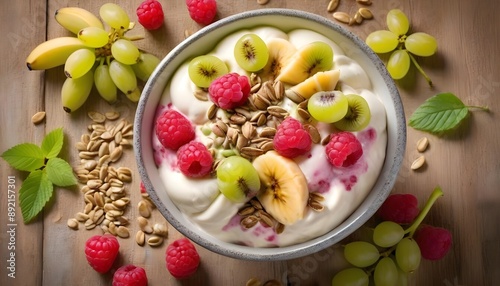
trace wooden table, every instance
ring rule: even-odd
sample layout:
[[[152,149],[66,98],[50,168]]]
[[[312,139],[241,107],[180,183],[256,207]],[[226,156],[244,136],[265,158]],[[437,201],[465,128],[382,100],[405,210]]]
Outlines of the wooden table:
[[[434,88],[429,88],[422,76],[413,69],[408,77],[398,83],[407,117],[427,98],[439,92],[452,91],[468,105],[489,105],[491,112],[474,111],[463,125],[451,135],[431,136],[408,127],[408,142],[404,163],[393,192],[408,192],[416,195],[422,204],[435,186],[440,185],[445,194],[431,210],[426,223],[448,228],[453,234],[453,247],[445,258],[437,262],[423,261],[419,269],[409,279],[411,285],[497,285],[500,280],[500,188],[500,166],[498,152],[500,144],[499,122],[497,113],[500,108],[500,27],[500,20],[493,0],[485,1],[448,0],[440,1],[375,1],[371,8],[376,18],[361,25],[346,27],[364,39],[372,31],[385,28],[385,15],[391,8],[400,8],[410,17],[414,31],[428,32],[437,38],[440,48],[436,56],[418,60],[434,82]],[[90,122],[86,112],[119,110],[124,118],[132,122],[135,107],[123,98],[114,106],[108,105],[94,93],[82,109],[70,115],[62,111],[59,92],[65,77],[61,67],[46,71],[27,71],[25,59],[33,47],[45,40],[69,34],[54,19],[54,10],[66,6],[79,6],[96,13],[104,1],[49,0],[45,1],[9,1],[2,4],[0,12],[3,39],[0,44],[1,74],[0,78],[1,94],[0,116],[2,125],[0,152],[19,143],[28,142],[39,144],[46,133],[58,127],[64,127],[65,143],[61,156],[75,166],[80,162],[75,145]],[[16,207],[16,226],[9,226],[7,219],[7,188],[11,175],[17,192],[26,174],[13,169],[0,159],[1,180],[0,285],[110,285],[112,274],[99,275],[87,265],[83,251],[85,242],[91,235],[101,233],[98,228],[88,231],[81,225],[78,231],[68,229],[66,221],[84,208],[83,199],[77,188],[56,190],[50,203],[35,221],[27,225],[23,224],[20,208]],[[151,285],[243,285],[252,277],[285,281],[287,274],[293,285],[330,285],[334,273],[342,267],[336,246],[311,256],[282,262],[263,262],[241,261],[221,256],[198,247],[202,262],[196,275],[185,281],[175,280],[165,269],[165,251],[167,243],[182,236],[169,226],[168,241],[158,248],[138,246],[133,238],[120,239],[121,253],[115,267],[129,262],[145,267]],[[165,26],[158,31],[146,32],[139,24],[131,34],[145,34],[145,39],[138,42],[140,47],[162,57],[184,39],[184,30],[195,31],[200,27],[189,18],[184,1],[162,1],[165,12]],[[218,18],[248,10],[275,7],[301,9],[331,18],[326,9],[327,1],[296,1],[272,0],[265,6],[258,5],[255,0],[245,1],[218,0]],[[417,173],[408,167],[418,154],[414,143],[423,136],[429,136],[430,147],[425,153],[428,165]],[[133,223],[129,226],[133,235],[138,228],[135,218],[139,199],[139,176],[134,174],[133,181],[128,187],[132,203],[127,213]],[[10,254],[9,242],[15,245],[15,278],[10,278],[5,266]],[[121,166],[129,166],[136,172],[134,155],[130,148],[121,160]],[[117,1],[135,19],[135,10],[141,1]],[[37,111],[46,111],[47,116],[43,124],[34,126],[30,119]],[[337,11],[356,12],[356,2],[343,0]],[[165,220],[156,212],[150,220],[160,222]]]

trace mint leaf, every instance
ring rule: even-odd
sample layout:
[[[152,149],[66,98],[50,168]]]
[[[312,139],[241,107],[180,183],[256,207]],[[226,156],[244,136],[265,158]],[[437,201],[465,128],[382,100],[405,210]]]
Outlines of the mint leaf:
[[[57,156],[61,150],[62,149],[64,136],[62,128],[59,128],[52,131],[46,135],[42,142],[41,147],[43,151],[44,156],[49,159]]]
[[[25,223],[30,221],[39,214],[45,205],[51,197],[53,193],[53,184],[49,180],[46,172],[41,170],[37,170],[30,173],[29,175],[24,181],[19,191],[20,206],[23,218]]]
[[[52,158],[48,160],[45,169],[47,173],[48,179],[54,184],[62,187],[75,185],[77,182],[73,172],[72,168],[67,162],[62,159],[58,158]]]
[[[10,166],[18,170],[22,171],[26,171],[30,172],[40,168],[44,165],[44,160],[45,158],[42,149],[38,146],[34,144],[30,143],[22,143],[11,148],[5,151],[1,156],[4,160],[6,160]]]
[[[456,127],[463,119],[467,117],[469,110],[458,97],[451,93],[440,93],[428,99],[420,106],[419,106],[411,116],[409,120],[409,126],[410,126],[416,129],[433,133],[437,133],[450,130]]]

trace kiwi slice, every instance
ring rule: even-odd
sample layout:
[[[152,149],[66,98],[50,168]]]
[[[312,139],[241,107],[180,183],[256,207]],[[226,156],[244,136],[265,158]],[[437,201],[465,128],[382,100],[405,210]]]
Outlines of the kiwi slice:
[[[240,67],[249,72],[256,72],[262,69],[267,64],[269,57],[269,52],[266,44],[257,34],[249,33],[251,34],[246,34],[239,38],[234,47],[234,56],[236,61]]]
[[[349,131],[353,132],[362,130],[367,127],[369,123],[371,118],[371,114],[368,103],[362,96],[355,94],[348,94],[346,96],[348,103],[348,110],[346,115],[340,120],[334,123],[334,126],[339,129],[345,131]]]
[[[191,80],[196,86],[203,88],[208,88],[213,80],[229,72],[227,65],[223,61],[217,57],[212,55],[204,55],[193,58],[190,62],[188,66],[188,73]]]

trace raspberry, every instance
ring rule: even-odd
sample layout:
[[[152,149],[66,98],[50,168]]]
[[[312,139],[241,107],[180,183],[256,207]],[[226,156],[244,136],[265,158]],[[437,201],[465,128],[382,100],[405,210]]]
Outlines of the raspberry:
[[[183,238],[176,240],[169,245],[168,246],[166,252],[166,265],[169,272],[176,278],[186,278],[190,276],[195,273],[198,267],[200,262],[200,258],[198,253],[196,249],[192,243],[186,238]]]
[[[186,4],[191,18],[199,24],[203,25],[207,25],[213,22],[215,16],[217,11],[217,4],[215,0],[186,0]]]
[[[211,172],[212,168],[213,159],[212,155],[205,145],[199,142],[191,141],[191,142],[183,146],[179,149],[177,153],[178,165],[182,173],[187,176],[193,178],[203,177]]]
[[[97,235],[93,236],[86,241],[85,248],[85,252],[87,260],[90,266],[95,270],[100,273],[104,273],[108,272],[111,268],[118,254],[119,250],[119,242],[114,236],[109,234],[103,235]]]
[[[165,112],[159,116],[156,122],[156,134],[159,140],[164,147],[169,149],[176,150],[183,145],[194,139],[195,135],[194,129],[190,121],[183,115],[175,110],[170,109]]]
[[[291,117],[287,117],[278,127],[275,136],[273,140],[274,148],[279,154],[285,157],[292,158],[302,155],[311,150],[312,140],[308,132],[299,121]]]
[[[422,257],[429,260],[438,260],[444,257],[448,252],[451,246],[452,242],[452,238],[451,234],[447,229],[426,225],[421,227],[415,232],[414,237],[415,240],[419,246],[421,253]]]
[[[136,11],[139,23],[145,28],[149,30],[155,30],[161,27],[164,21],[164,15],[161,4],[155,0],[144,0],[139,6]]]
[[[213,81],[210,85],[209,90],[209,96],[213,103],[223,109],[232,109],[236,107],[240,106],[245,103],[249,96],[251,87],[249,80],[247,76],[240,75],[236,73],[230,73],[219,77]]]
[[[392,221],[399,224],[408,224],[412,222],[416,217],[419,213],[418,202],[417,198],[411,194],[391,194],[381,206],[377,212],[377,216],[386,221]]]
[[[325,149],[327,157],[329,161],[333,166],[338,167],[348,167],[356,163],[358,159],[362,156],[363,150],[361,144],[358,140],[355,135],[349,132],[338,132],[340,133],[333,134]]]
[[[147,276],[145,271],[143,268],[133,265],[129,264],[121,267],[117,269],[113,276],[112,286],[147,286],[148,282]]]
[[[141,180],[140,185],[140,190],[141,194],[144,193],[146,193],[146,189],[143,182]]]

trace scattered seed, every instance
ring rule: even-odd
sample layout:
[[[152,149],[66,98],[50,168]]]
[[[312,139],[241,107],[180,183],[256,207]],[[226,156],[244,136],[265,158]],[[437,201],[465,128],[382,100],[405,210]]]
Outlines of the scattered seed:
[[[356,22],[354,23],[361,24],[364,18],[359,12],[359,11],[354,15],[353,20]]]
[[[115,111],[110,111],[112,112],[107,112],[104,114],[105,116],[108,120],[113,120],[111,121],[118,119],[120,117],[120,113]]]
[[[417,149],[419,152],[423,152],[428,148],[429,142],[429,141],[427,137],[421,137],[417,142]]]
[[[349,24],[351,20],[351,18],[348,13],[342,12],[334,12],[333,14],[333,18],[338,21],[342,23]]]
[[[155,235],[152,235],[147,241],[148,245],[149,245],[153,247],[160,246],[163,242],[164,241],[163,237]]]
[[[257,2],[259,5],[263,5],[267,4],[270,0],[257,0]]]
[[[78,229],[79,225],[78,221],[74,218],[70,218],[69,220],[68,218],[67,224],[69,228],[76,230]]]
[[[331,13],[332,12],[334,12],[337,8],[339,4],[339,0],[332,0],[328,3],[327,10],[327,11]]]
[[[364,5],[371,5],[372,3],[372,1],[370,0],[356,0],[357,3]]]
[[[33,124],[37,125],[38,124],[39,124],[45,119],[46,113],[47,112],[41,111],[34,114],[31,119]]]
[[[363,7],[358,10],[358,13],[365,19],[371,19],[373,18],[373,14],[372,14],[371,10],[368,9]]]
[[[155,223],[153,227],[153,234],[163,237],[166,237],[168,233],[168,229],[166,225],[167,224],[161,223]]]
[[[145,243],[145,233],[141,230],[137,231],[137,232],[135,236],[136,243],[141,246],[143,246]]]
[[[102,114],[98,112],[92,111],[91,111],[87,113],[87,114],[92,121],[99,123],[104,123],[106,119],[105,115]]]
[[[140,215],[145,218],[149,218],[151,216],[151,212],[148,205],[143,201],[145,200],[141,200],[138,204],[138,210]]]
[[[119,237],[124,238],[128,238],[130,235],[129,230],[128,228],[123,226],[120,226],[116,229],[116,233]]]
[[[411,169],[414,170],[416,170],[422,167],[425,163],[425,157],[422,155],[415,159],[411,165]]]

